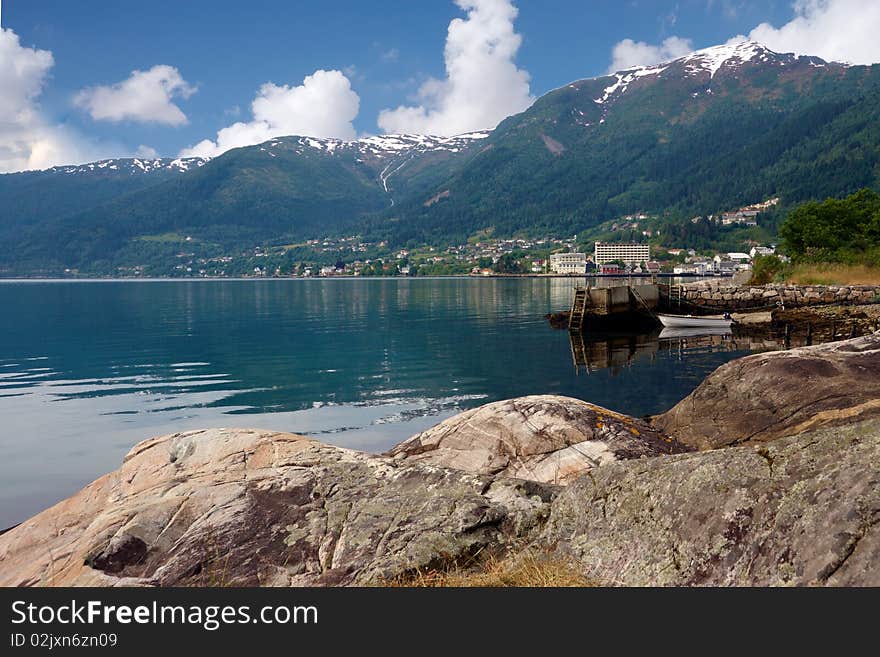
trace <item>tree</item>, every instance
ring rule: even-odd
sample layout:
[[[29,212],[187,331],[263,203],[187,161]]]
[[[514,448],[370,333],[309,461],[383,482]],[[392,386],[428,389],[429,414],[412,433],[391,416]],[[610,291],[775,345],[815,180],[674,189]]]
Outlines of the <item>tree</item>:
[[[496,263],[494,268],[497,273],[513,274],[522,273],[522,268],[520,263],[513,254],[509,253],[502,255]]]
[[[837,261],[851,259],[855,255],[880,247],[880,195],[870,189],[863,189],[844,199],[829,198],[821,202],[814,201],[808,202],[794,209],[780,227],[780,235],[789,254],[795,259]]]

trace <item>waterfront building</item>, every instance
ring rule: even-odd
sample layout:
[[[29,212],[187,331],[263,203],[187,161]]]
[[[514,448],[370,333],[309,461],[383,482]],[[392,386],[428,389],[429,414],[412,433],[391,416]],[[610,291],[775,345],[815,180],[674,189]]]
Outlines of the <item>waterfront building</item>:
[[[628,265],[641,264],[639,263],[651,261],[650,244],[628,243],[610,243],[596,242],[594,249],[594,261],[599,265],[615,261],[620,261]]]
[[[727,256],[728,259],[741,263],[748,263],[751,259],[750,255],[745,253],[737,252],[732,253],[728,253]]]
[[[582,253],[560,253],[550,255],[550,272],[558,274],[577,274],[581,275],[586,274],[587,266],[587,261],[586,254]]]
[[[691,263],[693,268],[693,272],[699,275],[704,276],[708,273],[714,269],[714,263],[707,261],[695,261]]]

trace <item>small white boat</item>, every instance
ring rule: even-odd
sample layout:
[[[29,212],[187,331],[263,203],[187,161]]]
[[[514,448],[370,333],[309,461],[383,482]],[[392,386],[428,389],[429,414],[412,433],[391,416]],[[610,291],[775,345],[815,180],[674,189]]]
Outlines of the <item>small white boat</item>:
[[[728,316],[719,315],[717,316],[702,316],[680,315],[659,314],[658,317],[664,327],[671,328],[691,328],[695,327],[716,328],[728,328],[733,324],[733,319]]]

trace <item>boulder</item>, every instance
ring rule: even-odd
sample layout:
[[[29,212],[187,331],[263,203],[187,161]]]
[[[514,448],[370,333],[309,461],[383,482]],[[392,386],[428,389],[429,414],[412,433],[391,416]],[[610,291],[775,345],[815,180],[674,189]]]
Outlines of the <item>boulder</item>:
[[[551,516],[537,542],[572,557],[585,577],[602,584],[633,586],[759,586],[796,585],[880,586],[880,423],[877,419],[845,427],[823,428],[771,443],[606,465],[568,486],[553,503]]]
[[[455,416],[430,429],[403,442],[389,452],[398,462],[431,464],[479,474],[498,475],[564,485],[593,468],[621,460],[685,452],[687,448],[644,422],[573,398],[544,395],[526,397],[491,403]]]
[[[776,352],[752,355],[727,363],[708,376],[695,391],[669,411],[654,418],[652,424],[659,430],[683,444],[698,449],[711,449],[745,443],[770,441],[821,426],[847,424],[880,415],[880,332],[851,340]]]
[[[231,585],[340,585],[376,583],[412,570],[503,549],[546,519],[555,487],[396,461],[325,445],[297,435],[256,431],[217,429],[176,434],[142,442],[130,451],[120,469],[95,481],[78,493],[0,536],[0,586]]]

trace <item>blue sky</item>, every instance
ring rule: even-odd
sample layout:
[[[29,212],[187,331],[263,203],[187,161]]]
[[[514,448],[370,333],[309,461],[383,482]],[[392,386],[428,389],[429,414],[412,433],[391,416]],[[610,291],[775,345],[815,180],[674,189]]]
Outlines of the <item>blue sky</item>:
[[[342,0],[303,2],[292,0],[150,0],[2,0],[2,26],[19,37],[18,50],[31,57],[29,49],[51,52],[52,64],[43,66],[39,93],[26,97],[45,125],[61,128],[70,139],[91,145],[82,152],[127,155],[138,149],[171,157],[203,140],[215,140],[208,149],[221,150],[217,131],[238,121],[253,128],[251,105],[263,83],[277,85],[265,93],[266,122],[310,127],[320,118],[314,132],[340,133],[320,135],[350,137],[349,124],[357,135],[383,132],[383,128],[425,128],[436,132],[470,128],[469,117],[491,123],[525,107],[531,99],[572,80],[605,74],[611,65],[615,46],[627,38],[637,42],[625,63],[653,63],[646,60],[713,45],[750,32],[763,22],[777,29],[810,11],[826,11],[825,5],[869,6],[874,0],[803,0],[797,11],[789,1],[705,0],[650,1],[504,0]],[[451,19],[470,18],[466,8],[483,5],[484,18],[462,27],[460,65],[472,59],[470,40],[497,39],[508,52],[475,65],[493,81],[480,81],[480,71],[463,72],[460,87],[450,84],[443,52]],[[167,105],[139,110],[121,95],[94,94],[96,87],[119,85],[135,71],[149,71],[162,64],[153,77],[168,92]],[[338,72],[313,86],[319,100],[326,91],[329,115],[290,123],[277,112],[296,112],[305,100],[287,93],[317,71]],[[497,103],[469,107],[470,97],[481,86],[500,98]],[[267,134],[262,125],[253,135]],[[401,104],[410,109],[394,113]]]

